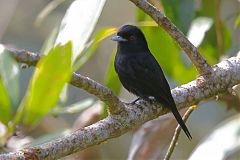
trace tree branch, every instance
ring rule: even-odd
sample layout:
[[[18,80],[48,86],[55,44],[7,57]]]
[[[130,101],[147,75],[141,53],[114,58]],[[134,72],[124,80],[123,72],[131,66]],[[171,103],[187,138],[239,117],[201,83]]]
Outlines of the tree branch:
[[[124,110],[124,103],[119,100],[117,96],[114,95],[112,91],[104,86],[93,80],[89,78],[76,73],[73,73],[72,78],[70,82],[73,86],[84,89],[85,90],[91,94],[95,95],[97,97],[106,104],[108,105],[109,111],[112,114],[117,114],[123,110]]]
[[[146,0],[129,0],[132,2],[138,7],[144,11],[147,14],[152,17],[154,21],[166,31],[181,47],[186,53],[191,60],[194,65],[196,66],[197,70],[201,73],[207,74],[211,74],[212,69],[210,65],[207,62],[201,55],[198,51],[196,47],[187,39],[181,31],[179,31],[175,25],[159,10],[154,6],[151,4]]]
[[[111,90],[102,85],[97,82],[94,81],[89,78],[76,73],[73,73],[72,76],[70,83],[71,84],[76,87],[81,88],[87,91],[91,94],[95,95],[97,97],[102,101],[109,106],[109,109],[110,113],[114,114],[120,112],[121,109],[123,109],[123,103],[113,94]],[[20,50],[9,48],[4,47],[6,51],[10,53],[19,63],[24,63],[30,66],[36,66],[37,63],[40,59],[42,57],[38,54],[24,50]]]
[[[121,108],[117,114],[111,114],[106,118],[96,123],[72,133],[66,136],[35,147],[30,147],[25,149],[10,153],[0,155],[0,159],[8,160],[9,159],[25,159],[29,158],[34,159],[57,159],[68,155],[80,150],[82,150],[91,146],[99,144],[111,138],[117,137],[138,126],[146,122],[169,112],[167,109],[158,104],[152,104],[143,100],[139,100],[134,104],[127,104],[121,101],[115,96],[114,96],[110,90],[89,78],[73,73],[71,84],[77,87],[85,89],[88,92],[95,95],[105,102],[109,104],[109,107],[114,106]],[[236,56],[221,62],[213,67],[212,77],[203,77],[201,76],[197,79],[184,85],[177,87],[172,90],[172,94],[177,105],[178,109],[199,103],[200,101],[217,95],[221,93],[226,92],[228,88],[240,83],[240,57]],[[34,53],[26,52],[28,51],[14,52],[17,50],[11,50],[7,49],[12,56],[20,63],[26,63],[30,65],[36,65],[36,62],[39,60],[40,56]]]

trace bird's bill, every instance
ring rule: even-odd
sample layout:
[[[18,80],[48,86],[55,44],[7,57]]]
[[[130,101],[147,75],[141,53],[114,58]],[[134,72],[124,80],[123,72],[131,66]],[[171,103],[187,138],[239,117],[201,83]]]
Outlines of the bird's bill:
[[[118,35],[116,35],[112,37],[111,40],[119,42],[124,42],[128,41],[128,40]]]

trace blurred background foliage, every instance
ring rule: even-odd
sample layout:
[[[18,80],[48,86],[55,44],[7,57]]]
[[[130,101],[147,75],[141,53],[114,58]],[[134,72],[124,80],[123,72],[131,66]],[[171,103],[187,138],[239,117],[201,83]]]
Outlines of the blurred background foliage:
[[[21,64],[17,64],[13,58],[0,46],[0,140],[2,152],[14,150],[24,147],[36,145],[61,136],[75,130],[93,123],[107,115],[107,107],[95,98],[84,91],[67,84],[71,76],[71,71],[76,71],[105,85],[111,89],[125,101],[132,101],[135,97],[128,93],[122,87],[114,70],[113,63],[116,51],[116,44],[110,41],[110,36],[116,33],[118,27],[127,23],[139,26],[146,36],[150,49],[162,67],[172,87],[188,82],[196,78],[198,73],[186,55],[171,37],[154,22],[151,18],[128,1],[106,0],[44,0],[40,1],[36,0],[31,1],[25,0],[0,0],[0,37],[1,43],[7,46],[28,50],[47,55],[38,64],[38,69]],[[165,13],[178,28],[184,33],[211,65],[213,65],[226,58],[236,55],[240,48],[240,2],[236,0],[148,0],[154,5]],[[214,136],[219,135],[226,138],[222,139],[222,145],[227,147],[218,151],[222,153],[227,152],[221,158],[237,158],[237,152],[230,152],[238,150],[240,145],[226,144],[240,139],[235,130],[240,128],[239,124],[234,122],[239,119],[238,113],[239,109],[239,97],[227,94],[218,96],[218,101],[210,100],[200,104],[189,120],[188,125],[194,139],[190,142],[182,135],[172,159],[186,159],[195,150],[191,158],[208,159],[201,156],[201,140],[213,131],[211,143],[216,143],[220,140]],[[128,133],[120,137],[78,153],[65,159],[126,159],[129,153],[133,150],[132,146],[141,146],[135,154],[142,155],[149,159],[158,159],[164,156],[173,133],[176,123],[170,114],[159,118],[154,126],[159,128],[149,130],[145,134],[151,136],[139,139],[134,132]],[[144,148],[146,144],[154,146],[144,156]],[[225,132],[220,132],[222,127],[235,124]],[[215,147],[211,148],[209,154],[217,152]],[[158,142],[158,145],[152,145],[151,138]],[[209,144],[208,138],[202,144]],[[217,129],[213,129],[216,124],[220,125]],[[236,86],[236,94],[240,93]],[[226,137],[235,136],[231,140]],[[225,123],[219,124],[224,119]],[[147,123],[146,127],[152,126]]]

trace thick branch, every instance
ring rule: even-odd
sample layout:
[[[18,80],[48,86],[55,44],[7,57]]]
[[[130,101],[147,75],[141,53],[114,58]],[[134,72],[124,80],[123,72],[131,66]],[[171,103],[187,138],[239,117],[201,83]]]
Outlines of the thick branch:
[[[73,78],[71,84],[84,89],[88,92],[93,94],[106,102],[111,106],[114,105],[116,106],[121,105],[123,109],[116,114],[110,115],[106,118],[94,124],[72,133],[60,139],[50,141],[50,142],[37,146],[6,154],[0,155],[0,160],[14,159],[56,159],[73,153],[77,151],[82,150],[91,146],[99,144],[111,138],[117,137],[138,126],[148,121],[156,118],[168,112],[169,111],[157,104],[151,104],[148,102],[141,100],[138,101],[134,104],[126,104],[118,100],[108,89],[94,81],[78,74],[73,74]],[[199,103],[202,100],[215,96],[220,93],[226,92],[228,88],[240,83],[240,57],[233,57],[216,65],[213,69],[212,76],[210,77],[201,77],[187,84],[174,88],[172,91],[173,96],[178,107],[178,109]],[[17,55],[9,50],[9,51],[18,62],[22,62],[33,65],[36,63],[28,62],[23,58],[27,55]],[[27,57],[29,61],[33,60],[34,62],[39,56],[36,54],[32,54],[32,58]],[[21,54],[27,54],[30,52],[21,52]]]
[[[201,73],[211,73],[212,70],[210,65],[207,62],[200,54],[197,49],[184,35],[181,31],[179,31],[175,25],[159,10],[151,4],[146,0],[129,0],[132,2],[146,13],[153,18],[153,20],[167,32],[181,47],[186,53],[191,60],[194,65],[196,66],[197,70]]]

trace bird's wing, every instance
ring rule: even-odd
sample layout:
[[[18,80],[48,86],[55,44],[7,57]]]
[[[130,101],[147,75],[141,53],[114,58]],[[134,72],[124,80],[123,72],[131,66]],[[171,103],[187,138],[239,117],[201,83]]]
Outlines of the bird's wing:
[[[146,91],[144,91],[150,95],[148,96],[152,96],[159,100],[166,105],[175,105],[175,104],[170,91],[169,85],[160,66],[153,56],[150,54],[145,54],[142,58],[138,58],[134,60],[130,66],[134,72],[131,72],[136,79],[138,83],[140,83],[141,86],[145,86],[146,87]]]

